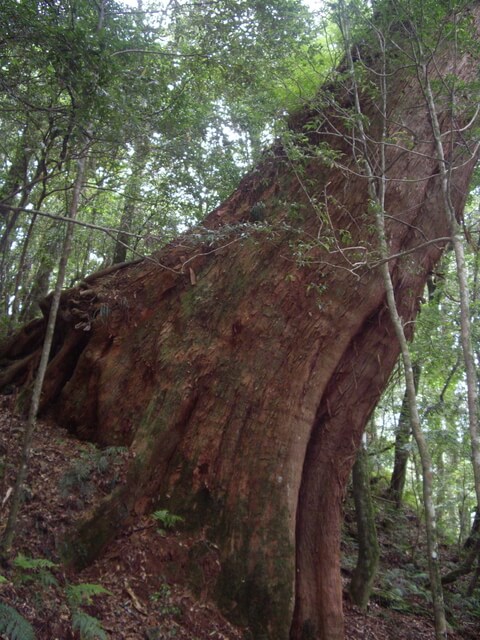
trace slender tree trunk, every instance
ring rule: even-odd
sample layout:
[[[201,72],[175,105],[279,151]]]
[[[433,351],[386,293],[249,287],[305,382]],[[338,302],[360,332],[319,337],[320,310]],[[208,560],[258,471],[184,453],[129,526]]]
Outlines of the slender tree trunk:
[[[11,307],[9,326],[10,331],[14,327],[19,317],[21,307],[23,312],[20,317],[23,322],[29,315],[24,315],[23,311],[28,304],[28,300],[34,300],[36,303],[47,295],[49,281],[47,277],[45,288],[38,289],[34,284],[28,291],[27,266],[27,261],[28,251],[33,234],[33,232],[37,218],[37,213],[34,213],[24,239],[21,255],[18,264],[14,287],[11,296],[13,300]],[[46,197],[46,175],[39,196],[36,200],[34,207],[34,211],[39,211]],[[58,253],[53,245],[47,259],[51,262]],[[41,263],[46,261],[42,255]],[[20,288],[23,288],[22,295],[20,293]],[[48,240],[46,245],[50,244],[50,240]]]
[[[354,603],[363,609],[367,607],[378,566],[380,552],[375,525],[375,515],[370,486],[370,471],[368,461],[368,454],[364,438],[358,451],[356,460],[352,470],[353,492],[357,525],[358,546],[358,555],[357,564],[353,574],[349,589],[350,595]]]
[[[397,303],[390,265],[390,250],[386,228],[385,218],[387,214],[386,202],[387,184],[387,152],[388,102],[386,44],[385,34],[377,31],[382,59],[382,64],[379,75],[380,107],[381,114],[380,133],[377,153],[373,154],[363,122],[364,117],[351,46],[349,15],[346,7],[342,1],[339,24],[346,44],[347,67],[351,77],[354,108],[358,118],[356,126],[360,151],[359,171],[364,170],[367,179],[371,205],[375,213],[376,226],[381,263],[380,268],[385,289],[388,309],[393,326],[400,348],[404,369],[410,420],[413,433],[419,451],[422,467],[423,496],[425,513],[430,582],[434,614],[436,640],[446,639],[447,630],[439,561],[439,552],[436,527],[436,518],[433,494],[433,474],[432,461],[422,429],[416,399],[415,377],[402,316]]]
[[[1,546],[3,553],[9,555],[16,531],[18,514],[21,504],[23,488],[27,477],[32,442],[42,395],[44,388],[44,383],[57,324],[57,318],[68,261],[70,254],[75,225],[73,223],[78,214],[88,158],[89,141],[92,126],[88,125],[80,144],[80,153],[70,209],[70,216],[71,222],[67,224],[61,256],[59,262],[57,278],[54,291],[51,299],[38,368],[35,378],[29,405],[28,415],[24,431],[20,463],[12,495],[8,520],[2,537]],[[99,6],[99,17],[97,25],[97,32],[102,28],[104,17],[104,0],[101,0]]]
[[[27,261],[28,249],[32,235],[33,230],[36,220],[37,214],[33,214],[32,218],[25,236],[19,261],[18,262],[17,273],[12,294],[13,300],[11,306],[11,312],[9,320],[9,329],[11,332],[17,321],[21,304],[20,295],[20,291],[22,284],[25,280],[25,273],[27,269]]]
[[[398,310],[388,265],[386,261],[383,266],[384,281],[387,291],[387,300],[396,335],[401,347],[402,356],[404,367],[411,425],[414,437],[419,451],[422,468],[423,498],[425,509],[425,516],[430,582],[434,612],[436,639],[441,640],[447,638],[447,629],[440,571],[436,518],[433,493],[433,466],[427,443],[422,430],[416,400],[416,394],[414,372],[409,350],[403,327],[403,322]],[[383,212],[379,210],[377,217],[381,247],[381,253],[385,258],[388,256],[385,235]]]
[[[474,520],[471,528],[470,533],[463,546],[464,550],[468,550],[475,547],[480,538],[480,510],[478,505],[475,512]]]
[[[0,190],[0,213],[1,227],[3,231],[0,243],[0,249],[4,252],[6,238],[8,234],[8,230],[12,228],[11,212],[8,205],[12,204],[17,196],[21,191],[22,186],[27,182],[27,175],[28,165],[33,151],[26,152],[30,147],[28,140],[29,133],[27,126],[23,131],[19,141],[6,178]]]
[[[469,427],[471,441],[474,482],[477,504],[480,505],[480,432],[478,420],[478,382],[472,340],[470,298],[462,230],[460,225],[461,213],[456,210],[452,196],[452,172],[454,168],[448,159],[447,152],[452,143],[450,136],[447,140],[447,150],[442,135],[438,111],[433,91],[428,67],[424,60],[424,52],[417,41],[417,68],[419,72],[419,79],[424,92],[425,100],[428,108],[438,161],[438,168],[441,179],[443,202],[443,208],[449,220],[451,237],[456,260],[458,281],[460,294],[460,334],[466,374]],[[450,107],[453,111],[456,107],[457,98],[453,89],[450,99]],[[455,127],[457,122],[452,118],[450,127]],[[476,142],[474,148],[478,153],[478,147],[480,143]]]
[[[472,597],[478,585],[480,578],[480,550],[476,558],[477,564],[474,574],[472,576],[467,589],[467,597]]]
[[[464,559],[459,566],[446,574],[442,578],[442,585],[450,584],[462,577],[468,575],[473,572],[475,560],[478,559],[480,552],[480,539],[477,537],[475,544],[476,545],[469,549]]]
[[[8,305],[6,301],[11,292],[7,292],[7,280],[8,262],[11,246],[11,235],[17,224],[19,211],[13,211],[9,208],[15,203],[17,207],[22,208],[26,206],[33,188],[41,177],[45,185],[46,175],[46,163],[47,151],[46,147],[42,148],[33,178],[29,181],[27,173],[32,153],[24,151],[32,144],[28,140],[27,129],[22,137],[19,151],[10,169],[8,177],[0,193],[0,217],[3,217],[3,230],[0,240],[0,299],[5,298],[5,310],[8,311]],[[16,202],[18,194],[20,198]]]
[[[147,159],[149,146],[147,140],[143,139],[134,141],[134,151],[132,159],[132,170],[125,191],[125,201],[119,227],[120,230],[118,234],[114,250],[113,264],[122,263],[126,261],[127,255],[131,240],[131,236],[129,234],[132,230],[136,212],[141,195],[142,179],[143,173]]]
[[[389,496],[394,502],[397,509],[401,507],[403,493],[405,484],[407,467],[409,456],[409,447],[411,432],[411,425],[409,409],[409,403],[407,391],[405,391],[396,432],[395,445],[394,464],[388,492]],[[415,389],[417,393],[421,370],[421,366],[417,361],[412,364],[413,369]]]
[[[474,564],[476,559],[480,558],[480,512],[477,508],[472,526],[471,527],[470,533],[463,546],[463,558],[459,566],[442,577],[442,584],[449,584],[454,582],[461,577],[470,574],[473,570]]]
[[[33,387],[27,420],[24,431],[21,458],[11,499],[10,508],[7,524],[2,539],[2,552],[7,555],[10,553],[16,530],[18,514],[21,504],[23,491],[28,472],[32,442],[38,413],[43,385],[51,351],[61,294],[65,278],[65,274],[71,247],[74,228],[74,224],[70,222],[67,226],[59,264],[57,280],[51,303],[40,360]],[[84,179],[87,156],[83,154],[78,163],[78,170],[73,192],[72,202],[70,210],[70,217],[73,221],[77,216]]]
[[[45,299],[50,289],[51,276],[55,265],[55,256],[61,255],[62,247],[62,238],[60,233],[53,233],[51,237],[47,238],[44,246],[43,243],[40,249],[41,256],[34,273],[30,275],[30,279],[25,283],[26,295],[22,297],[20,304],[20,320],[24,323],[28,322],[38,315],[40,307],[40,302]]]

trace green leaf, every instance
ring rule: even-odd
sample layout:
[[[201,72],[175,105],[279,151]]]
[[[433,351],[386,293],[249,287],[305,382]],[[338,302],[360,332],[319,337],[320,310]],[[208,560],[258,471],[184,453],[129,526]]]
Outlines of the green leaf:
[[[178,523],[184,522],[184,518],[180,516],[170,513],[168,510],[164,509],[162,510],[158,510],[152,513],[152,517],[158,522],[163,525],[164,529],[171,529],[175,527]]]
[[[19,553],[13,562],[18,571],[17,579],[21,582],[26,583],[33,582],[37,582],[46,587],[59,585],[55,576],[48,570],[57,566],[54,562],[44,558],[31,558]]]
[[[22,554],[18,554],[13,562],[14,566],[20,569],[27,570],[36,570],[54,568],[57,566],[54,562],[44,558],[31,558],[26,556]]]
[[[9,640],[35,640],[35,634],[32,625],[19,613],[12,607],[3,603],[0,603],[0,633],[4,634]]]
[[[93,597],[100,595],[114,595],[100,584],[88,583],[79,583],[81,584],[67,586],[65,591],[68,602],[72,608],[87,604],[91,604]]]
[[[72,615],[72,628],[79,633],[81,640],[107,640],[108,636],[104,630],[99,620],[96,618],[80,610],[76,610]]]

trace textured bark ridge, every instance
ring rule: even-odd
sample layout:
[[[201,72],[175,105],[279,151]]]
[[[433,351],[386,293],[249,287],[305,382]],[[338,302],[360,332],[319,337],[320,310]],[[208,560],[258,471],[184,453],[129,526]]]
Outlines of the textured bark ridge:
[[[54,353],[47,374],[42,407],[75,433],[104,445],[130,445],[136,454],[125,486],[117,490],[65,540],[64,553],[69,562],[81,567],[95,558],[122,527],[138,515],[160,506],[184,517],[188,527],[200,530],[221,549],[222,569],[214,596],[233,621],[250,626],[254,639],[343,639],[339,561],[340,507],[344,489],[366,421],[384,387],[399,353],[388,315],[380,272],[375,267],[374,213],[369,212],[366,180],[354,172],[327,166],[317,156],[295,166],[279,144],[246,176],[235,193],[206,218],[204,228],[190,231],[149,259],[94,275],[63,295]],[[388,148],[387,227],[392,256],[422,245],[422,249],[391,259],[390,266],[400,312],[406,324],[414,320],[426,279],[441,254],[444,243],[427,241],[448,236],[429,122],[413,77],[398,83],[391,110],[392,130],[407,121],[415,149]],[[43,326],[39,319],[2,349],[2,384],[27,383],[33,371]],[[341,154],[341,162],[354,170],[349,144],[328,132],[326,124],[309,134],[311,144],[327,142]],[[467,158],[454,173],[452,195],[457,211],[462,210],[474,161]],[[292,131],[304,132],[319,115],[313,108],[292,119]],[[477,67],[467,57],[456,71],[469,78]],[[378,124],[371,112],[372,136]],[[438,72],[449,72],[447,59]],[[350,262],[366,262],[353,270]]]

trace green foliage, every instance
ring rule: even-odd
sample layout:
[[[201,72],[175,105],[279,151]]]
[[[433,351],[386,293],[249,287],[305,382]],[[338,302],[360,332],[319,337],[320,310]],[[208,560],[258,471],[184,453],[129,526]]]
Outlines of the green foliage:
[[[457,593],[453,592],[448,594],[448,601],[449,608],[456,609],[456,614],[462,616],[461,612],[467,611],[472,617],[478,621],[480,621],[480,600],[478,597],[478,593],[471,596],[467,596],[463,593]]]
[[[270,138],[276,114],[299,105],[312,96],[325,63],[311,16],[299,0],[249,2],[238,0],[209,3],[171,3],[153,12],[137,13],[108,0],[100,6],[87,0],[48,2],[4,0],[0,17],[2,36],[0,94],[0,201],[7,206],[18,205],[55,214],[64,214],[76,168],[76,159],[85,153],[85,133],[88,129],[88,152],[91,156],[79,214],[80,221],[123,230],[137,236],[128,238],[128,257],[157,248],[186,226],[195,223],[232,191],[243,173],[259,157],[263,144]],[[52,261],[63,233],[62,225],[34,214],[2,212],[0,235],[2,243],[0,298],[4,303],[5,333],[19,320],[28,320],[37,312],[36,303],[47,293],[56,268]],[[68,277],[72,283],[112,259],[116,234],[105,235],[84,227],[76,230]]]
[[[92,604],[93,598],[98,595],[111,595],[113,594],[101,585],[93,583],[81,583],[74,585],[69,585],[65,588],[65,592],[69,605],[74,608],[79,606]]]
[[[56,563],[44,558],[31,558],[19,553],[14,560],[13,564],[16,569],[16,580],[22,583],[38,583],[44,586],[58,586],[58,581],[50,570],[57,567]]]
[[[94,597],[101,595],[113,595],[101,585],[92,583],[68,584],[62,588],[50,570],[59,566],[46,558],[32,558],[19,553],[13,561],[15,574],[13,579],[22,584],[41,585],[45,587],[52,587],[61,591],[66,600],[72,615],[72,628],[79,633],[81,640],[105,640],[107,636],[99,620],[84,611],[82,607],[92,605]],[[12,608],[6,605],[0,605],[0,633],[4,633],[13,640],[34,638],[33,630],[27,621]],[[41,605],[41,595],[37,598],[39,607]],[[7,580],[0,575],[0,583]]]
[[[184,518],[180,516],[171,513],[166,509],[154,511],[151,515],[152,518],[162,525],[163,529],[157,529],[160,533],[164,533],[164,529],[168,529],[170,530],[176,527],[180,523],[184,522]]]
[[[72,628],[79,633],[81,640],[106,640],[108,637],[101,624],[97,618],[90,615],[83,610],[83,606],[92,604],[93,598],[99,595],[113,595],[106,589],[101,584],[81,583],[76,585],[67,585],[65,589],[65,593],[68,604],[72,614]]]
[[[16,567],[22,570],[32,571],[36,571],[55,568],[57,565],[53,562],[47,559],[43,558],[31,558],[26,556],[22,554],[18,554],[13,563]]]
[[[473,488],[473,477],[467,419],[467,399],[459,333],[458,301],[459,296],[454,255],[448,251],[436,268],[425,291],[421,311],[416,320],[415,334],[411,347],[413,359],[423,367],[417,398],[424,431],[432,454],[435,498],[438,520],[438,528],[443,540],[450,544],[462,544],[469,532],[476,501]],[[384,395],[375,412],[376,432],[372,456],[379,471],[392,473],[394,449],[391,445],[402,404],[404,386],[399,370],[392,378],[392,384]],[[414,510],[422,518],[422,487],[414,446],[412,442],[405,445],[410,457],[403,500],[404,505]],[[467,246],[467,267],[472,293],[471,302],[475,349],[478,355],[479,337],[476,333],[478,309],[478,274],[477,255]],[[467,225],[472,223],[471,215],[467,210],[465,217]],[[473,195],[470,207],[476,211],[477,204]]]
[[[102,20],[96,4],[85,0],[48,2],[3,0],[0,18],[2,37],[0,95],[0,201],[61,214],[69,201],[76,160],[84,152],[81,143],[88,128],[91,159],[82,200],[81,220],[138,233],[134,249],[144,253],[199,219],[229,193],[275,131],[280,133],[287,159],[308,194],[307,163],[318,161],[328,168],[342,163],[342,156],[317,140],[333,95],[316,90],[343,55],[338,7],[347,8],[351,19],[351,37],[359,42],[363,61],[354,65],[359,84],[373,102],[379,98],[378,86],[366,80],[366,67],[378,48],[378,39],[371,25],[373,8],[399,64],[406,61],[418,35],[428,58],[443,39],[458,38],[459,49],[478,47],[467,20],[445,21],[447,12],[464,7],[466,2],[397,0],[394,15],[390,0],[330,2],[333,18],[324,25],[323,32],[309,28],[310,15],[298,0],[267,1],[230,0],[202,3],[174,2],[152,22],[107,0]],[[424,306],[417,322],[413,351],[425,372],[419,392],[419,403],[433,456],[441,529],[448,540],[462,539],[474,503],[466,432],[464,371],[459,364],[458,297],[451,260],[447,256],[432,299]],[[29,217],[9,218],[13,229],[3,251],[0,278],[7,313],[0,320],[0,334],[9,331],[8,315],[15,316],[12,300],[18,299],[18,315],[27,319],[36,301],[32,291],[47,291],[62,233],[59,223]],[[76,460],[61,480],[61,493],[88,497],[93,491],[92,474],[106,475],[115,468],[118,449],[91,449]],[[384,398],[376,414],[377,427],[372,454],[378,477],[386,478],[392,465],[392,439],[404,389],[398,382]],[[299,266],[313,266],[320,250],[341,250],[352,243],[348,230],[331,231],[325,202],[309,199],[324,232],[320,239],[302,237],[292,247]],[[72,284],[89,271],[112,260],[111,238],[84,228],[77,232],[69,274]],[[96,596],[109,593],[99,585],[80,584],[65,587],[74,627],[83,638],[106,638],[99,621],[80,609]],[[56,586],[52,562],[19,555],[14,563],[17,581]],[[407,596],[424,596],[414,569],[407,578],[391,571],[384,576],[383,592],[399,608]],[[274,125],[276,116],[305,106],[319,115],[310,119],[301,134]],[[475,110],[478,83],[460,83],[454,74],[433,84],[435,91],[454,91]],[[419,477],[413,448],[404,503],[421,512]],[[367,117],[346,108],[338,116],[352,132],[369,125]],[[184,519],[165,510],[157,510],[151,517],[165,530],[176,528]],[[399,126],[385,141],[409,151],[413,143],[409,130]],[[161,604],[161,614],[175,613],[167,584],[150,597]],[[302,222],[303,205],[283,202],[292,224]],[[310,282],[305,292],[318,296],[325,294],[322,282]],[[330,79],[346,84],[348,74],[336,70]],[[252,207],[252,222],[262,221],[265,213]],[[471,309],[475,320],[480,319],[478,296]],[[470,256],[470,277],[474,278],[474,256]],[[131,219],[119,218],[131,207]],[[17,276],[23,276],[18,289],[14,289]],[[398,44],[407,42],[404,54]],[[18,269],[24,251],[25,263]]]
[[[154,592],[150,597],[150,601],[157,603],[159,608],[159,612],[161,616],[177,616],[181,614],[181,610],[178,606],[174,605],[171,601],[172,592],[170,587],[167,583],[163,583],[158,591]]]
[[[72,494],[76,494],[83,498],[87,498],[92,495],[94,488],[93,477],[95,473],[105,477],[111,473],[111,485],[113,486],[117,480],[117,468],[122,460],[122,455],[126,452],[126,447],[108,447],[104,449],[100,449],[91,444],[88,450],[83,452],[79,457],[64,474],[60,480],[59,486],[63,497]]]
[[[428,586],[428,573],[419,571],[417,567],[412,564],[399,567],[387,568],[380,573],[378,589],[375,592],[376,598],[388,605],[389,608],[405,613],[416,613],[420,615],[428,610],[431,599],[431,595]]]
[[[72,614],[72,627],[73,631],[78,632],[81,640],[107,640],[108,637],[106,633],[98,619],[81,610],[75,610]]]
[[[0,602],[0,633],[10,640],[35,640],[35,634],[32,625],[20,614],[12,607]]]
[[[60,479],[59,486],[62,496],[66,496],[72,493],[77,493],[83,497],[86,497],[90,496],[93,490],[93,484],[90,479],[90,474],[92,473],[92,469],[87,465],[82,464],[81,459],[72,465],[64,474]]]

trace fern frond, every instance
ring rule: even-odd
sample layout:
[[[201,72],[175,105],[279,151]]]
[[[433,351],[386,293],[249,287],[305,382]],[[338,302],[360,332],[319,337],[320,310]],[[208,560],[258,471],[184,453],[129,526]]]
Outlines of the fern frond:
[[[78,481],[83,481],[87,480],[90,476],[92,471],[91,468],[91,464],[86,464],[82,462],[78,462],[73,469],[72,475],[74,474]]]
[[[128,447],[124,446],[109,446],[104,449],[104,453],[108,455],[109,456],[119,456],[127,452],[128,451]]]
[[[108,640],[108,637],[99,620],[81,610],[77,610],[72,615],[72,628],[79,633],[81,640]]]
[[[40,571],[38,574],[38,580],[42,585],[46,587],[55,586],[59,586],[58,580],[57,580],[53,574],[48,571]]]
[[[72,608],[87,604],[87,605],[92,603],[92,597],[99,595],[112,595],[112,593],[99,584],[83,583],[75,585],[68,585],[65,590],[66,596],[69,603]]]
[[[107,455],[103,455],[99,457],[98,458],[96,462],[96,468],[99,473],[104,474],[106,473],[110,466],[110,460],[108,456]]]
[[[32,626],[17,610],[10,606],[0,602],[0,633],[4,634],[9,640],[35,640],[35,634]]]
[[[151,517],[163,525],[166,529],[170,529],[174,528],[178,524],[184,522],[184,518],[180,516],[171,513],[166,509],[162,509],[156,511],[152,513]]]
[[[48,570],[57,566],[54,562],[44,558],[34,558],[28,557],[22,554],[18,554],[13,563],[17,570],[18,570],[16,578],[20,582],[25,584],[35,582],[39,583],[46,587],[53,586],[58,586],[58,582],[54,575]]]
[[[18,568],[26,570],[33,570],[48,569],[53,568],[57,566],[54,562],[44,558],[31,558],[19,553],[13,561],[13,564]]]

